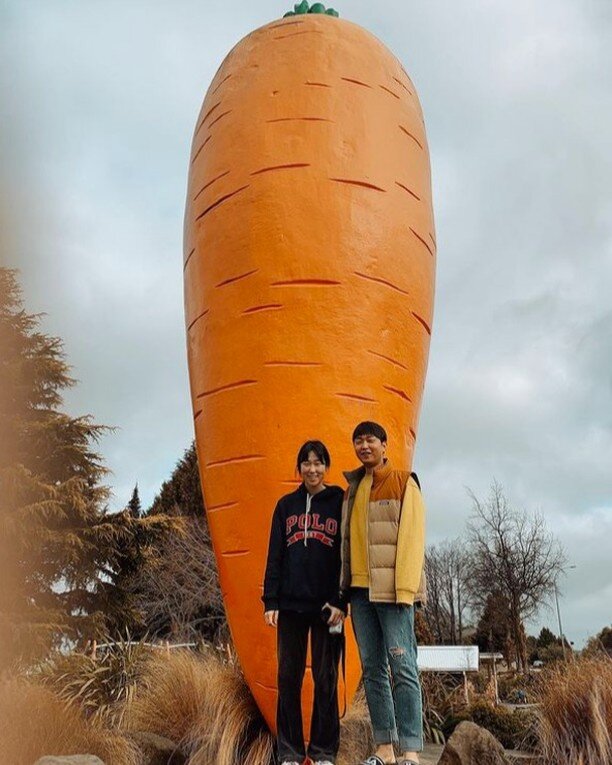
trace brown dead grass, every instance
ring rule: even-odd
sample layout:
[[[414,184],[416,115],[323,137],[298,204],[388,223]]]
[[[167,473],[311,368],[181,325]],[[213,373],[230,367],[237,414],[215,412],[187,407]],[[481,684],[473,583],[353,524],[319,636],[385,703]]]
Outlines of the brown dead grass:
[[[152,655],[145,665],[140,683],[128,709],[125,710],[123,724],[127,730],[149,731],[178,742],[185,740],[206,707],[209,688],[213,682],[216,666],[212,663],[186,651],[175,651],[167,655],[161,653]]]
[[[163,654],[152,656],[143,673],[143,681],[125,714],[124,723],[128,730],[149,731],[173,740],[189,758],[189,765],[269,765],[274,762],[275,740],[269,731],[238,668],[233,664],[222,661],[213,651],[200,655],[185,651]],[[338,765],[348,765],[371,753],[372,737],[364,696],[359,693],[342,721],[341,748],[338,758]]]
[[[568,663],[560,663],[542,673],[540,696],[541,703],[539,728],[540,750],[543,760],[548,765],[608,765],[612,762],[612,660],[603,657],[584,659]]]
[[[367,708],[364,691],[360,688],[345,716],[341,721],[340,749],[337,760],[337,765],[352,765],[356,762],[362,761],[374,751],[374,744],[369,714]]]
[[[96,754],[108,765],[142,765],[144,757],[129,735],[137,731],[153,733],[174,741],[192,765],[274,765],[275,740],[268,729],[237,666],[223,659],[213,648],[202,654],[185,651],[151,654],[143,666],[133,693],[125,696],[125,707],[115,719],[122,720],[121,729],[108,727],[103,718],[90,711],[87,718],[78,706],[80,694],[68,701],[59,697],[57,690],[20,679],[5,683],[0,701],[0,762],[15,765],[29,765],[43,755]],[[341,744],[337,765],[349,765],[370,754],[373,743],[364,695],[359,693],[342,721]]]
[[[212,650],[201,656],[187,651],[176,651],[169,655],[153,655],[143,671],[142,683],[125,714],[124,723],[128,730],[149,731],[173,740],[190,759],[190,765],[241,765],[247,762],[251,765],[269,765],[272,761],[273,741],[240,672],[231,664],[225,663]]]
[[[123,735],[86,720],[75,706],[65,703],[49,689],[23,680],[12,679],[3,682],[0,688],[0,750],[3,762],[12,765],[30,765],[44,755],[95,754],[107,765],[142,765],[142,756],[139,749]]]

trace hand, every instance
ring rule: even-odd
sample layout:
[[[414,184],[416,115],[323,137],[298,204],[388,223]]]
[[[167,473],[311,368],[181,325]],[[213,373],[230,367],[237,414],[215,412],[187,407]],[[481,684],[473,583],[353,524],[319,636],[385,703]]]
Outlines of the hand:
[[[330,616],[326,623],[331,626],[335,626],[339,624],[344,620],[345,616],[344,612],[340,608],[335,607],[328,603],[323,606],[329,608],[331,612]]]
[[[265,624],[271,627],[277,627],[278,622],[278,618],[279,610],[271,610],[265,612],[264,616]]]

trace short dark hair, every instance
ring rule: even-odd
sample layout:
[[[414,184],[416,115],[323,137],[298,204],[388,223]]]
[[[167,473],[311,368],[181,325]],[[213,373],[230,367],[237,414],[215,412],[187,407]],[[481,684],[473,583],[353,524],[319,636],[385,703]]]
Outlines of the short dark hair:
[[[387,434],[384,428],[378,423],[371,421],[363,421],[357,425],[352,434],[352,441],[355,441],[357,438],[369,435],[373,435],[382,442],[387,442]]]
[[[328,468],[331,466],[331,460],[329,452],[326,446],[320,440],[308,440],[300,448],[297,456],[296,465],[297,471],[300,472],[300,467],[302,462],[307,460],[310,452],[314,452],[318,459]]]

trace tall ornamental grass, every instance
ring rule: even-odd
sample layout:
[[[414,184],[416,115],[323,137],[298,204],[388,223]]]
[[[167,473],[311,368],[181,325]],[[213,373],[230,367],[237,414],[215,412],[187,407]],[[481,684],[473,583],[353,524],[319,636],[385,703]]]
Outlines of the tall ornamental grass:
[[[612,660],[605,655],[567,663],[561,662],[542,673],[540,693],[539,749],[544,762],[548,765],[609,765],[612,761]]]
[[[95,721],[87,720],[78,706],[60,699],[51,689],[20,679],[9,679],[0,684],[0,761],[7,765],[30,765],[44,755],[57,755],[90,754],[96,755],[107,765],[143,765],[143,759],[139,748],[119,731],[107,728]]]
[[[171,655],[161,654],[152,656],[143,671],[142,680],[123,717],[123,723],[128,731],[150,731],[174,741],[188,758],[189,765],[274,765],[275,740],[268,729],[238,668],[230,662],[224,661],[212,651],[201,654],[175,650]],[[349,765],[371,753],[372,741],[370,724],[363,695],[359,693],[342,721],[341,744],[337,765]]]

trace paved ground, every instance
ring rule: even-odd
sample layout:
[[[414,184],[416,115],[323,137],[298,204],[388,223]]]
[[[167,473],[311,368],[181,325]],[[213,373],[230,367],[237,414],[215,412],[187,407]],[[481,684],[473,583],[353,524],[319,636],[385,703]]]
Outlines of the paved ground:
[[[426,744],[424,750],[420,756],[420,761],[421,765],[437,765],[439,759],[443,749],[443,747],[438,745],[430,744]]]
[[[420,756],[420,761],[421,765],[437,765],[439,759],[444,747],[432,744],[426,744],[424,750]],[[513,764],[519,765],[522,760],[530,762],[532,760],[532,756],[524,753],[507,751],[506,753]]]
[[[505,702],[501,702],[500,705],[512,711],[519,710],[519,711],[532,710],[539,708],[540,704],[538,703],[532,703],[516,704]]]

